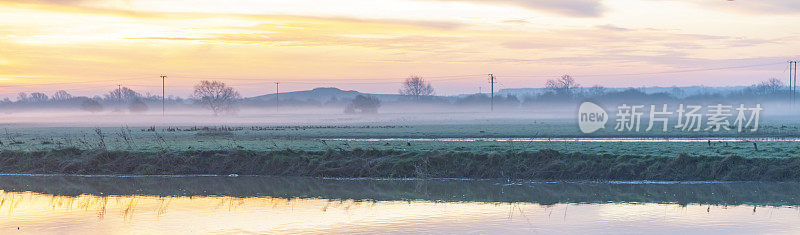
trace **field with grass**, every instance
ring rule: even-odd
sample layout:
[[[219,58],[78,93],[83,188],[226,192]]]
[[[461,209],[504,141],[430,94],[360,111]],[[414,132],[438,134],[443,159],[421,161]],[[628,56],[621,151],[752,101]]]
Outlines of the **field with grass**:
[[[4,173],[85,174],[242,174],[341,177],[423,177],[626,180],[800,180],[795,171],[800,163],[799,125],[783,121],[765,121],[758,132],[739,134],[732,132],[656,132],[622,133],[605,129],[589,135],[580,134],[574,122],[555,119],[522,120],[518,119],[481,119],[469,121],[437,122],[345,122],[337,124],[285,124],[169,125],[110,126],[98,127],[84,126],[62,127],[50,125],[10,124],[0,127],[0,171]]]
[[[647,156],[676,156],[681,153],[699,156],[789,157],[800,155],[800,140],[796,140],[797,126],[786,127],[785,135],[780,137],[760,132],[750,136],[731,137],[731,133],[708,133],[704,136],[663,135],[624,135],[610,136],[601,134],[579,135],[571,123],[553,121],[549,123],[540,121],[534,124],[490,124],[480,125],[458,124],[418,125],[367,124],[345,125],[203,126],[85,127],[7,127],[1,130],[0,141],[3,150],[32,151],[68,148],[147,152],[197,150],[243,150],[268,151],[292,149],[313,151],[367,149],[409,151],[451,151],[474,152],[554,150],[565,153],[580,152],[584,153]],[[574,133],[569,135],[559,133]]]

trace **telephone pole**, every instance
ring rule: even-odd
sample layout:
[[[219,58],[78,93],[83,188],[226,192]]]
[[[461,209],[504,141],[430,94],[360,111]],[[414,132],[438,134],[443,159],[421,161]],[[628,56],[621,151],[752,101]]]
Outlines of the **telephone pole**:
[[[165,79],[167,76],[163,74],[161,74],[162,82],[162,117],[165,116]]]
[[[789,91],[790,105],[792,108],[795,103],[796,99],[796,83],[797,83],[796,79],[797,62],[799,61],[788,61],[789,65],[789,85],[788,83]]]
[[[794,66],[793,73],[792,85],[792,89],[791,93],[793,98],[792,101],[793,104],[796,103],[796,99],[797,97],[796,93],[797,87],[797,65],[798,61],[793,61]],[[791,71],[790,72],[791,74]]]
[[[790,61],[789,68],[790,66],[789,72],[789,76],[793,77],[791,78],[791,84],[789,84],[789,87],[791,87],[792,97],[792,105],[793,105],[798,102],[797,101],[797,61]],[[790,68],[794,67],[794,69]],[[794,64],[794,66],[791,65]]]
[[[121,84],[118,84],[118,102],[116,106],[116,108],[118,111],[121,110],[120,107],[122,103],[122,95]]]
[[[279,82],[275,82],[276,86],[276,112],[279,112]]]
[[[494,103],[494,91],[495,77],[494,78],[493,74],[488,74],[489,76],[491,87],[491,95],[490,99],[491,105],[491,111],[493,111]]]

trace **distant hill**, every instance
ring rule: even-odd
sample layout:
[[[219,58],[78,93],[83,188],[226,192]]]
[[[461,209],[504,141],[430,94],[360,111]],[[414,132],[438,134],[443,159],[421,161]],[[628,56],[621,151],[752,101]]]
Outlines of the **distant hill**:
[[[322,87],[309,90],[279,93],[280,100],[296,100],[303,101],[314,100],[322,102],[328,101],[334,98],[338,100],[349,100],[358,95],[373,96],[385,101],[395,101],[403,97],[398,94],[378,94],[364,93],[353,90],[343,90],[333,87]],[[725,94],[747,88],[743,86],[717,87],[695,86],[686,86],[684,87],[646,87],[610,88],[606,88],[606,92],[622,91],[628,89],[637,89],[649,94],[665,92],[677,97],[683,97],[700,94],[716,93]],[[496,94],[501,96],[510,95],[514,95],[521,98],[527,96],[537,95],[546,91],[546,88],[511,88],[509,89],[500,89]],[[276,95],[273,93],[244,99],[250,102],[260,102],[274,100]],[[449,99],[457,97],[465,97],[474,94],[463,94],[454,96],[442,97]]]
[[[402,96],[394,94],[375,94],[363,93],[352,90],[347,91],[332,87],[322,87],[309,90],[279,93],[280,100],[315,100],[323,102],[330,100],[334,98],[338,100],[348,100],[353,98],[358,95],[373,96],[386,101],[393,101],[398,99]],[[248,98],[245,100],[254,101],[263,101],[274,100],[276,95],[275,93]]]
[[[701,94],[715,93],[726,94],[746,88],[746,86],[711,87],[701,86],[668,87],[661,87],[655,86],[653,87],[638,87],[616,88],[605,88],[607,92],[612,92],[621,91],[629,89],[638,89],[648,94],[659,93],[668,93],[677,97],[683,97]],[[547,88],[511,88],[509,89],[502,89],[497,92],[497,94],[504,95],[516,95],[514,96],[522,97],[541,94],[545,92]],[[590,87],[585,87],[582,89],[587,89]]]

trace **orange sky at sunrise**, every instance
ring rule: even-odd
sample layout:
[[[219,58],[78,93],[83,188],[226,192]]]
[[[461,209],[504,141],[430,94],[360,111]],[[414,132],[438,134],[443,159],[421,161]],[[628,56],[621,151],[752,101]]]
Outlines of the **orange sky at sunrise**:
[[[120,84],[144,93],[161,94],[161,72],[168,75],[167,94],[189,96],[193,84],[201,80],[220,80],[239,89],[244,97],[276,92],[274,82],[281,81],[281,91],[305,90],[324,85],[373,93],[396,93],[403,78],[413,74],[421,75],[433,83],[438,95],[451,95],[488,90],[487,73],[494,73],[499,80],[498,88],[542,87],[546,80],[565,73],[571,74],[583,86],[601,85],[609,87],[674,86],[698,85],[715,86],[749,85],[772,77],[787,80],[786,61],[797,55],[793,50],[799,46],[800,3],[795,1],[653,0],[555,0],[444,0],[300,1],[114,0],[13,0],[0,2],[0,97],[14,98],[17,92],[43,91],[48,94],[63,89],[77,95],[102,94]]]

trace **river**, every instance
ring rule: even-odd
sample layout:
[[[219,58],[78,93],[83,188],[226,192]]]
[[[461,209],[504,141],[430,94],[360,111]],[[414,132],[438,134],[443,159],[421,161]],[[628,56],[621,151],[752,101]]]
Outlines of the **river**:
[[[572,234],[603,233],[626,234],[659,233],[665,234],[750,233],[790,234],[800,230],[800,183],[728,182],[554,182],[451,179],[348,179],[250,176],[68,176],[46,175],[2,175],[0,179],[0,234],[33,233],[100,234],[130,234],[327,233],[391,233],[542,234],[563,233]]]

